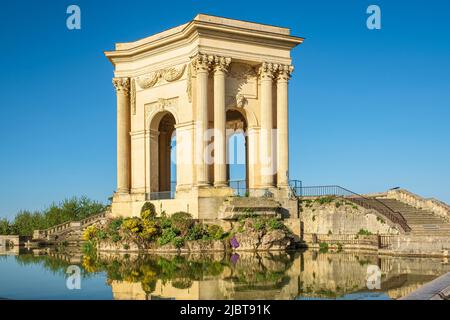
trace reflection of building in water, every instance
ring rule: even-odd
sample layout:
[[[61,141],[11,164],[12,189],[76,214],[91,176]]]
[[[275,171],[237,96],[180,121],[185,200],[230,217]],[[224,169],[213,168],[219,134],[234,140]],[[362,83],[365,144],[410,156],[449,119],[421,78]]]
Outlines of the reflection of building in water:
[[[385,293],[390,297],[396,299],[409,293],[440,275],[450,271],[450,265],[442,263],[442,260],[428,258],[424,259],[396,257],[379,257],[375,255],[360,253],[320,253],[308,251],[301,254],[289,255],[284,253],[279,255],[242,253],[236,264],[228,263],[218,275],[206,275],[201,280],[177,279],[166,281],[157,279],[151,289],[143,290],[144,285],[139,282],[119,281],[111,281],[114,299],[182,299],[186,300],[239,299],[247,300],[258,299],[293,299],[297,297],[312,297],[333,298],[352,293],[370,292],[366,285],[367,277],[367,266],[376,265],[380,267],[382,274],[381,289],[376,291]]]

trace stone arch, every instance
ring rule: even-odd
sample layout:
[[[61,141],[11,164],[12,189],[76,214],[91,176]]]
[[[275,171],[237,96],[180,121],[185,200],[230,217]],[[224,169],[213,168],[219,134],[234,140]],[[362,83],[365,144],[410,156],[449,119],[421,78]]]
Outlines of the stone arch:
[[[172,152],[173,142],[174,140],[176,145],[176,125],[178,124],[176,114],[171,108],[158,108],[152,111],[149,118],[149,122],[147,129],[150,133],[149,137],[150,141],[149,145],[150,151],[149,163],[150,185],[150,192],[155,193],[159,193],[156,198],[171,198],[175,189],[173,184],[176,180],[176,178],[172,177],[172,164],[177,162],[172,162]]]
[[[249,163],[248,159],[249,151],[249,146],[247,133],[249,124],[243,108],[231,107],[226,110],[226,123],[227,165],[227,179],[230,185],[239,195],[244,196],[246,193],[249,186]],[[242,146],[236,145],[234,143],[237,139],[230,140],[237,135],[239,137],[243,138],[244,150],[242,150]],[[237,170],[240,175],[244,174],[246,177],[241,177],[235,181],[237,178],[232,176],[232,171],[234,171]],[[242,163],[246,167],[241,167]],[[233,161],[235,160],[239,161],[236,163]],[[231,146],[229,142],[233,142]],[[237,153],[235,155],[235,147]]]
[[[226,111],[233,110],[235,110],[241,113],[245,119],[247,123],[247,127],[249,128],[258,127],[259,123],[255,113],[247,106],[245,107],[239,107],[236,105],[231,105],[226,108]]]

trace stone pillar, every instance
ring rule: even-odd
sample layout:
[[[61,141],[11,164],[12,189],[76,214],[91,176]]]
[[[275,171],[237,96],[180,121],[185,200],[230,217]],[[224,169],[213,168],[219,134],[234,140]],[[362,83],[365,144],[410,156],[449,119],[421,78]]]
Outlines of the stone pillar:
[[[226,146],[226,116],[225,93],[225,82],[227,69],[231,61],[231,58],[215,57],[214,74],[214,187],[223,187],[227,186]]]
[[[264,62],[259,70],[259,75],[261,86],[261,98],[260,117],[261,121],[260,136],[260,147],[259,160],[261,167],[261,180],[260,187],[264,188],[273,187],[274,183],[273,179],[274,171],[273,165],[274,165],[272,149],[273,110],[272,105],[273,75],[274,77],[274,65]]]
[[[205,156],[207,145],[206,133],[208,128],[208,82],[209,68],[212,59],[206,55],[202,54],[199,54],[194,57],[193,62],[196,72],[196,128],[195,159],[196,163],[197,185],[200,186],[205,186],[209,185],[208,170],[208,166],[205,160]]]
[[[131,118],[130,111],[130,82],[129,78],[113,78],[113,84],[116,90],[117,98],[117,193],[130,193],[130,157],[130,151],[131,153],[130,142]]]
[[[279,67],[279,70],[277,80],[277,187],[287,187],[289,182],[288,174],[289,166],[289,157],[288,134],[288,81],[293,70],[293,66],[283,65]]]

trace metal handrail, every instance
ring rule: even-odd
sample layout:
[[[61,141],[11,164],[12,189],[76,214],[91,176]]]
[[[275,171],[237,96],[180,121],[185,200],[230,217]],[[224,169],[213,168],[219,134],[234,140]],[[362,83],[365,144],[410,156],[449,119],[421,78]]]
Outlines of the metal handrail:
[[[384,203],[375,198],[367,198],[362,195],[337,185],[332,185],[328,186],[309,186],[301,187],[301,197],[309,197],[330,196],[334,196],[343,197],[367,209],[373,209],[380,213],[394,223],[400,225],[405,232],[411,231],[411,228],[408,226],[407,221],[404,217],[400,212],[394,210]]]

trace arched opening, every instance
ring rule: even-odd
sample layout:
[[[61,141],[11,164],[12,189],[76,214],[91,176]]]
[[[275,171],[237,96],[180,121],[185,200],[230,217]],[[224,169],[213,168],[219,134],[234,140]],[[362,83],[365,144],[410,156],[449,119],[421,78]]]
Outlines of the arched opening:
[[[249,185],[248,180],[248,153],[247,122],[244,116],[240,111],[233,109],[227,111],[226,116],[227,144],[227,178],[229,182],[229,186],[235,190],[236,194],[243,196],[247,194]]]
[[[151,200],[164,199],[169,199],[174,197],[176,186],[176,131],[175,129],[176,119],[170,112],[164,111],[157,114],[153,118],[150,127],[151,136],[150,139],[150,180]]]

